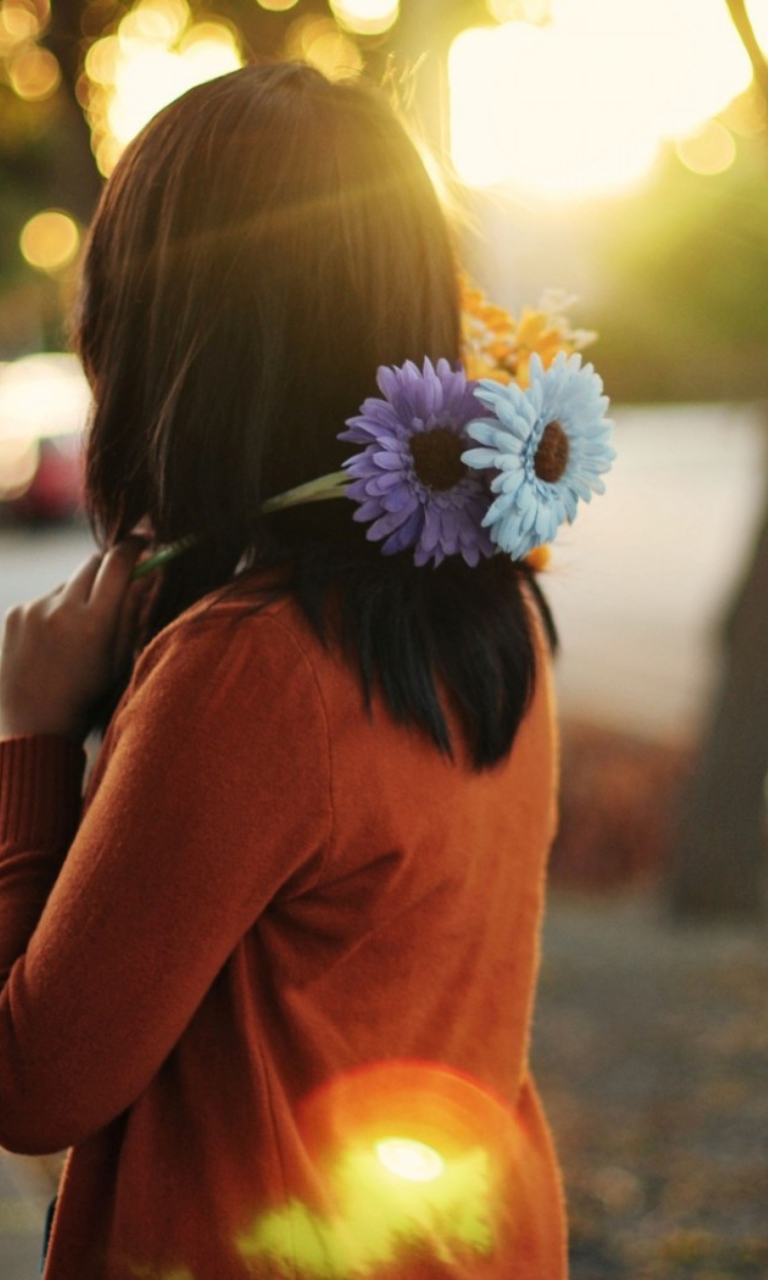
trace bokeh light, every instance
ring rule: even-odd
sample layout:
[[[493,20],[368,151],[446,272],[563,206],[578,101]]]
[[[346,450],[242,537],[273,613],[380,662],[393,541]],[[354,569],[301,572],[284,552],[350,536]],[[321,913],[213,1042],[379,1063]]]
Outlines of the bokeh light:
[[[500,22],[522,21],[537,24],[549,21],[552,15],[552,0],[486,0],[487,7],[491,17]]]
[[[720,115],[723,123],[734,133],[740,136],[749,138],[757,135],[768,129],[768,106],[759,91],[753,85],[749,90],[735,98]]]
[[[269,11],[282,12],[288,11],[298,3],[298,0],[258,0],[259,6]]]
[[[737,153],[735,141],[729,129],[717,121],[709,120],[697,130],[676,141],[676,152],[683,165],[694,173],[710,176],[725,172],[734,163]]]
[[[58,61],[49,50],[33,47],[19,54],[10,64],[9,75],[11,86],[18,96],[28,101],[39,101],[51,96],[58,88],[62,78]]]
[[[0,366],[0,439],[25,439],[75,434],[83,430],[91,404],[91,392],[78,360],[74,355],[59,353],[38,353]]]
[[[4,0],[0,13],[0,41],[5,47],[9,47],[36,39],[41,34],[42,22],[35,6],[22,0]]]
[[[331,9],[338,23],[347,30],[360,35],[379,35],[389,30],[397,20],[400,8],[399,0],[329,0]]]
[[[75,509],[82,484],[82,434],[91,405],[90,389],[78,361],[73,355],[44,353],[25,357],[7,364],[0,364],[0,502],[12,502],[27,496],[34,482],[38,487],[37,501],[49,512]]]
[[[452,153],[459,176],[469,184],[483,186],[505,181],[555,197],[579,197],[626,188],[649,172],[664,140],[691,135],[751,84],[751,67],[722,0],[647,0],[640,6],[632,0],[552,0],[552,22],[543,27],[520,21],[464,31],[453,44],[450,59]],[[768,34],[768,2],[754,0],[750,8],[757,30]]]
[[[11,501],[23,495],[29,488],[36,474],[39,462],[39,443],[36,439],[23,437],[6,437],[0,433],[0,501]]]
[[[80,246],[80,234],[76,223],[70,215],[60,210],[48,209],[34,216],[24,225],[20,238],[20,246],[23,257],[32,267],[53,275],[70,265],[76,257]]]
[[[330,18],[306,16],[292,23],[286,35],[284,49],[287,58],[304,61],[316,67],[332,81],[358,77],[363,68],[362,55],[354,40],[339,29]]]
[[[239,68],[244,64],[237,30],[223,19],[195,21],[185,0],[143,0],[123,16],[116,30],[93,42],[85,58],[86,112],[92,132],[92,145],[100,171],[108,176],[126,145],[157,112],[195,85]]]

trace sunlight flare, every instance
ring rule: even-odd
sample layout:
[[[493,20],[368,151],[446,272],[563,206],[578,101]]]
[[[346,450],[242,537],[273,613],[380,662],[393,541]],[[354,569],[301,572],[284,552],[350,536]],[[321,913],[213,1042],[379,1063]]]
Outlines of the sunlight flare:
[[[619,0],[554,0],[548,25],[519,21],[464,31],[452,44],[449,61],[452,155],[459,177],[472,186],[508,183],[555,198],[579,198],[625,189],[642,180],[650,171],[664,141],[691,136],[750,86],[752,69],[722,0]],[[753,0],[750,11],[758,35],[768,41],[768,0]]]

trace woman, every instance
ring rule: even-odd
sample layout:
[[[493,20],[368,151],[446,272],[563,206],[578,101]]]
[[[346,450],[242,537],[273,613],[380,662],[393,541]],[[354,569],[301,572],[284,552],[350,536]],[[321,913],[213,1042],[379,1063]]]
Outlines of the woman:
[[[86,460],[89,506],[105,550],[47,598],[8,615],[0,675],[0,1143],[22,1153],[70,1149],[43,1274],[50,1280],[243,1280],[247,1277],[395,1280],[561,1280],[567,1270],[560,1178],[527,1060],[546,854],[555,828],[555,750],[542,604],[525,564],[448,530],[456,484],[455,426],[419,419],[435,456],[412,454],[409,528],[422,520],[421,565],[408,550],[383,556],[346,500],[269,506],[269,500],[337,470],[364,427],[352,416],[381,378],[389,413],[418,375],[429,396],[464,402],[456,264],[444,219],[418,154],[380,96],[358,84],[331,84],[306,66],[252,67],[197,88],[162,112],[128,149],[107,186],[89,238],[77,343],[96,398]],[[141,581],[131,579],[146,542],[130,535],[140,524],[159,545],[185,539],[183,554]],[[116,704],[80,814],[84,734]],[[390,482],[377,477],[388,534],[404,530]],[[443,524],[426,537],[425,493]]]

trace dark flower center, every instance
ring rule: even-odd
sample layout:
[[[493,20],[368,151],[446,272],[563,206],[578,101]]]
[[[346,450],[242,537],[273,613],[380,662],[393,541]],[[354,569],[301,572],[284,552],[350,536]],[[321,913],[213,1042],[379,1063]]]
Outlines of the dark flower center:
[[[410,438],[410,447],[416,474],[419,480],[434,491],[445,491],[454,487],[466,475],[466,468],[461,461],[461,455],[466,447],[465,442],[453,431],[447,427],[438,427],[428,431],[415,434]]]
[[[553,421],[546,426],[534,458],[534,470],[537,477],[545,482],[554,484],[561,478],[566,469],[569,457],[569,442],[567,434],[559,422]]]

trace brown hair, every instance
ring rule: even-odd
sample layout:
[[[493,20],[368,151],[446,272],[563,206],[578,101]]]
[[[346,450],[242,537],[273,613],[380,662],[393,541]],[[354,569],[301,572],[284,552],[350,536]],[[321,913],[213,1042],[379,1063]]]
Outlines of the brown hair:
[[[451,750],[432,676],[441,674],[464,711],[478,764],[490,763],[509,747],[533,685],[535,657],[515,572],[492,561],[471,571],[456,558],[435,570],[416,570],[409,555],[386,558],[370,546],[343,499],[264,518],[259,512],[265,498],[339,468],[349,449],[336,436],[374,387],[378,365],[459,356],[459,308],[456,263],[447,223],[419,154],[382,95],[362,82],[332,83],[305,64],[254,65],[195,88],[161,112],[127,149],[106,187],[92,227],[85,265],[76,342],[96,396],[87,454],[87,500],[97,535],[111,544],[148,515],[159,543],[194,534],[197,544],[165,570],[147,632],[152,634],[194,600],[228,582],[246,550],[259,562],[291,566],[286,581],[321,634],[328,595],[338,593],[366,690],[379,677],[393,713],[422,726],[443,750]]]
[[[197,87],[160,113],[128,148],[107,186],[93,225],[85,265],[77,343],[97,397],[88,452],[88,499],[96,524],[109,541],[123,536],[147,514],[160,541],[199,534],[227,560],[263,535],[260,503],[273,494],[337,468],[348,451],[335,437],[374,385],[376,366],[429,356],[458,358],[459,325],[455,262],[446,223],[421,159],[382,96],[364,83],[331,83],[307,65],[256,65]],[[222,581],[232,568],[222,561]]]

